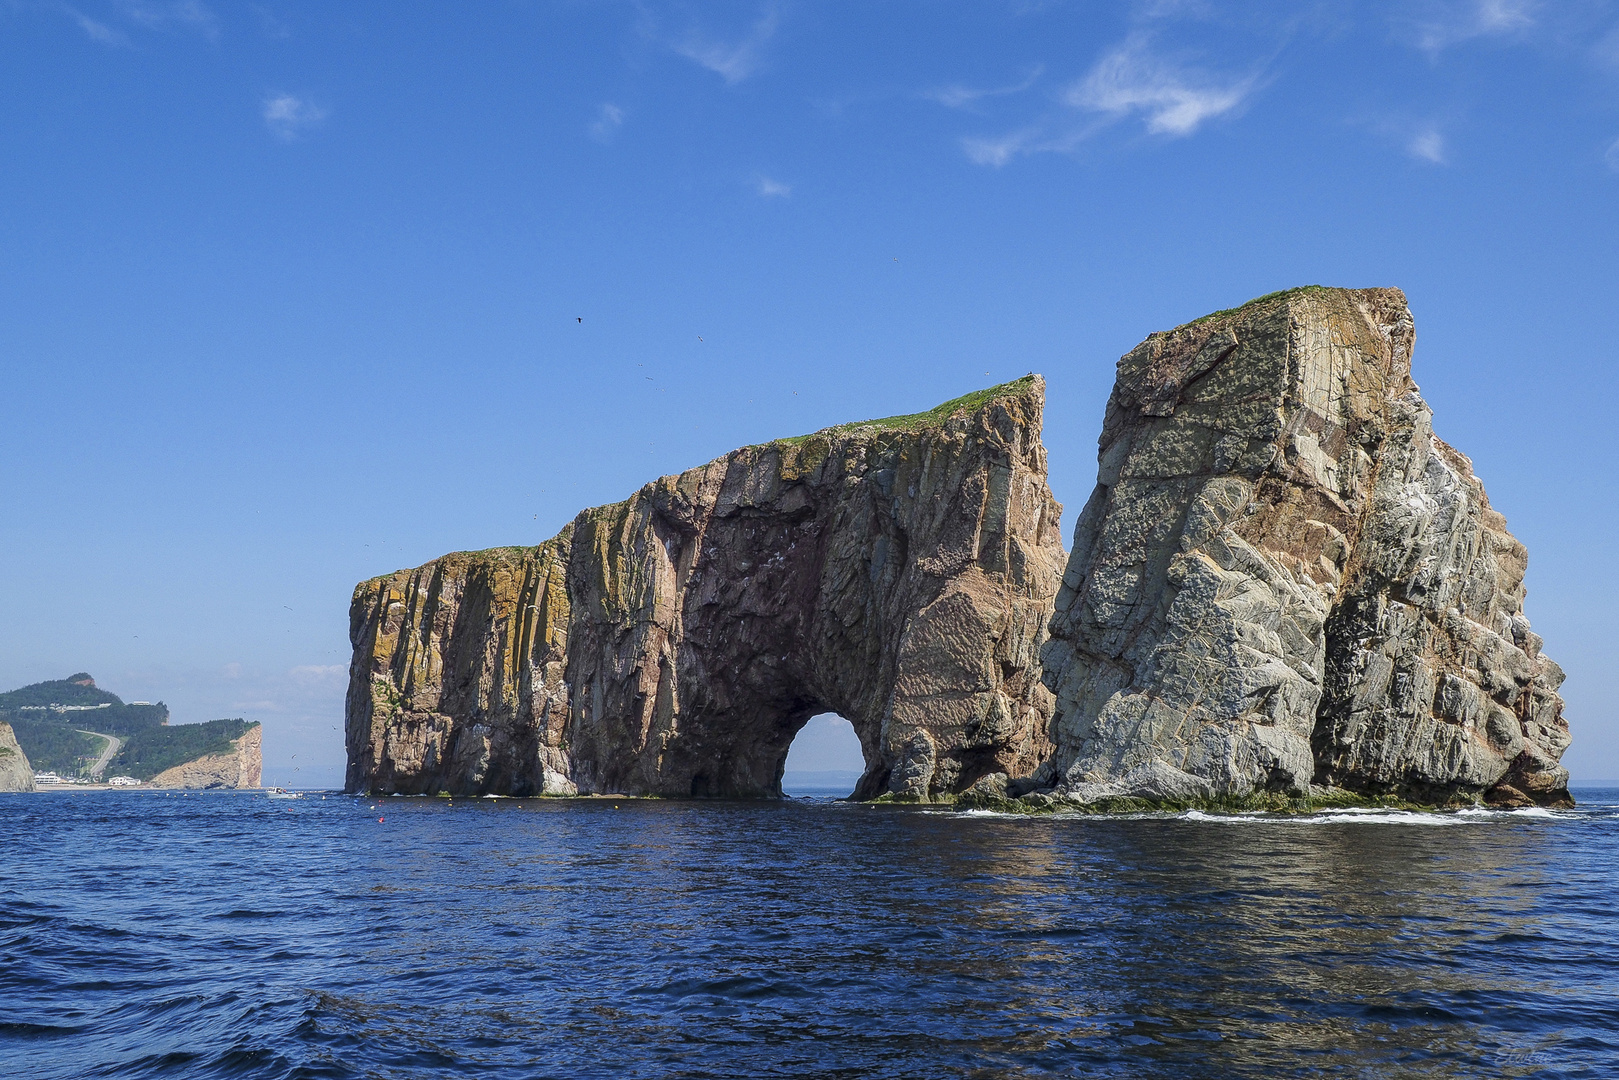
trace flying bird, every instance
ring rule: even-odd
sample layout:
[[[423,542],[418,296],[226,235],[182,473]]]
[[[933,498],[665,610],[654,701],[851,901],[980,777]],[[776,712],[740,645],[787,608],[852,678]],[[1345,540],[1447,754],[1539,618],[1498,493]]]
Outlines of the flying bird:
[[[576,322],[582,324],[582,317],[578,317],[577,319],[576,317]]]

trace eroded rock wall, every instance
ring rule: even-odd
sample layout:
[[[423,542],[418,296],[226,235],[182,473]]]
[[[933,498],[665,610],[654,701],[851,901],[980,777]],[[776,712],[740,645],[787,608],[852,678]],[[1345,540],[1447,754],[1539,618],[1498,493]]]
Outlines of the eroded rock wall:
[[[1269,297],[1149,338],[1120,360],[1100,439],[1098,484],[1080,517],[1044,655],[1044,679],[1057,695],[1054,758],[1036,779],[1085,802],[1118,795],[1174,800],[1239,796],[1258,790],[1306,794],[1314,783],[1435,802],[1483,795],[1495,802],[1564,802],[1568,775],[1556,764],[1569,739],[1556,690],[1562,678],[1522,616],[1525,553],[1488,502],[1468,460],[1433,436],[1430,411],[1410,378],[1413,322],[1402,294],[1392,289],[1350,290],[1309,288]]]
[[[211,754],[177,765],[158,774],[149,782],[155,788],[196,790],[219,789],[256,789],[262,785],[262,725],[255,724],[231,744],[231,749],[228,753]]]
[[[0,721],[0,792],[31,792],[35,790],[33,771],[24,752],[18,743],[10,724]]]
[[[960,790],[986,775],[1032,773],[1048,756],[1052,697],[1040,681],[1037,660],[1062,564],[1058,505],[1049,492],[1040,430],[1044,382],[1032,376],[915,416],[854,424],[734,452],[698,468],[651,483],[624,502],[583,512],[562,534],[538,548],[459,554],[359,585],[351,609],[352,664],[347,727],[350,790],[519,794],[593,792],[670,795],[776,795],[791,736],[816,712],[836,711],[855,726],[867,763],[858,794],[894,793],[923,798]]]

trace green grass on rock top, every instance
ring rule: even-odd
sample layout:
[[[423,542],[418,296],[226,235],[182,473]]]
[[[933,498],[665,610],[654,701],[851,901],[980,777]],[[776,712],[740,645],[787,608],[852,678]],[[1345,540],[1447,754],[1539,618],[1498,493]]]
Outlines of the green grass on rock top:
[[[834,425],[808,434],[774,440],[764,445],[780,444],[795,445],[814,437],[870,431],[906,431],[917,430],[941,424],[957,413],[977,410],[998,398],[1026,393],[1036,376],[1030,374],[1016,380],[979,390],[945,402],[925,412]]]

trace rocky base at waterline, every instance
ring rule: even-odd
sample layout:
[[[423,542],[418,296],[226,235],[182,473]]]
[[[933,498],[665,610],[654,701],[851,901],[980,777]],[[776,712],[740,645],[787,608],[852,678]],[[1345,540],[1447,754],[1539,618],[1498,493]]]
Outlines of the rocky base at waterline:
[[[856,798],[1128,809],[1330,805],[1565,805],[1568,801],[1560,672],[1523,615],[1525,551],[1490,504],[1468,458],[1438,439],[1410,371],[1415,328],[1401,292],[1310,288],[1276,294],[1150,337],[1120,360],[1100,439],[1098,482],[1078,521],[1065,569],[1039,435],[1044,386],[1036,375],[919,413],[744,449],[590,511],[541,546],[456,554],[359,585],[352,600],[347,785],[351,791],[474,794],[776,796],[790,739],[814,712],[838,712],[854,724],[866,763]]]
[[[1016,797],[986,793],[982,790],[964,793],[941,802],[953,810],[1035,815],[1074,813],[1090,815],[1131,814],[1178,814],[1190,811],[1212,814],[1298,816],[1337,811],[1365,811],[1452,812],[1479,808],[1510,809],[1517,807],[1490,807],[1476,799],[1458,798],[1443,804],[1405,799],[1392,795],[1369,795],[1338,788],[1316,787],[1307,796],[1254,790],[1243,796],[1167,799],[1132,796],[1110,796],[1088,798],[1059,791],[1033,792]],[[901,805],[916,801],[885,795],[873,802]]]

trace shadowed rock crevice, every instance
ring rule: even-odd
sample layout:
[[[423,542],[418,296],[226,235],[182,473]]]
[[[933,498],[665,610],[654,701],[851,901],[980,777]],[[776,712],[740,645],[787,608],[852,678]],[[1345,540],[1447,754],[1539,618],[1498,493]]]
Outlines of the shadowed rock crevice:
[[[1026,775],[1048,756],[1051,696],[1040,681],[1037,660],[1062,562],[1058,505],[1049,492],[1039,435],[1044,382],[1034,375],[913,416],[855,424],[742,450],[646,486],[625,502],[586,511],[543,546],[456,554],[358,586],[351,609],[352,669],[347,711],[350,790],[522,794],[607,793],[733,797],[777,796],[791,738],[816,713],[837,712],[854,725],[867,763],[859,797],[888,793],[924,799],[958,791],[989,774]]]

